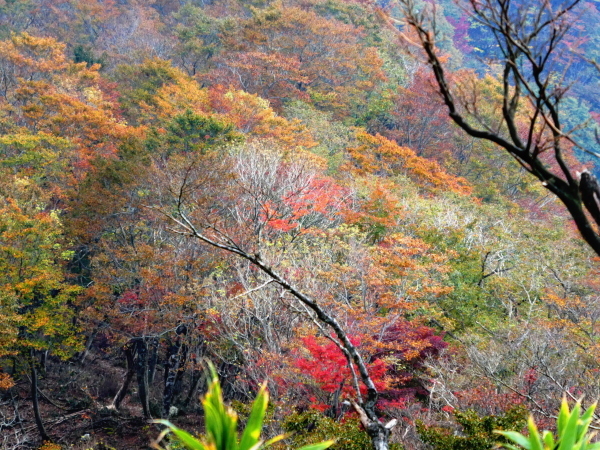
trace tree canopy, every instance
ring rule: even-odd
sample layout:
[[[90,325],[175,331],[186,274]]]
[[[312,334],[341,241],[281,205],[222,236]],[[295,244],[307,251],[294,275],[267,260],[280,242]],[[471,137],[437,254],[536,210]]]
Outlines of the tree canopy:
[[[596,183],[598,133],[596,4],[580,0],[535,2],[509,0],[364,2],[359,0],[213,1],[134,0],[0,1],[0,435],[5,448],[143,448],[162,432],[154,418],[202,436],[200,398],[216,375],[206,378],[207,360],[213,363],[221,384],[223,417],[252,421],[252,400],[265,398],[263,383],[267,383],[271,401],[263,420],[265,440],[291,430],[297,434],[273,444],[282,450],[333,439],[332,448],[418,449],[425,445],[468,448],[494,445],[493,427],[520,433],[526,408],[541,428],[550,428],[562,399],[597,398],[600,379],[598,352],[600,192]]]

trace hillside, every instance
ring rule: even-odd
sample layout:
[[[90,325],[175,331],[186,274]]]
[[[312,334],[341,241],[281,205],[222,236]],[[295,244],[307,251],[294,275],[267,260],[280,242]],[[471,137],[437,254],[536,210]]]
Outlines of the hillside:
[[[162,428],[147,420],[163,417],[195,433],[201,430],[206,360],[216,365],[226,399],[244,420],[262,382],[266,380],[272,401],[264,435],[296,432],[276,448],[286,449],[325,439],[338,439],[333,449],[370,448],[369,439],[349,401],[354,399],[376,424],[399,419],[389,438],[393,449],[452,448],[452,436],[464,436],[466,448],[492,448],[494,437],[472,433],[490,421],[520,431],[529,410],[543,427],[550,427],[562,397],[596,399],[600,385],[598,256],[580,235],[571,213],[526,165],[493,143],[465,134],[450,117],[414,30],[401,20],[401,5],[347,0],[151,0],[0,0],[0,449],[148,449]],[[560,100],[561,136],[552,135],[553,127],[532,126],[540,142],[567,141],[563,156],[571,172],[596,174],[597,112],[595,58],[597,2],[582,2],[569,18],[568,50],[582,58],[572,63],[562,52],[549,76],[573,87]],[[437,52],[470,120],[501,136],[511,134],[502,120],[502,70],[490,60],[498,53],[488,33],[452,1],[435,3],[440,35]],[[536,114],[535,105],[524,101],[512,115],[521,137]],[[556,174],[562,167],[542,151],[539,162]],[[593,207],[583,210],[597,236]]]

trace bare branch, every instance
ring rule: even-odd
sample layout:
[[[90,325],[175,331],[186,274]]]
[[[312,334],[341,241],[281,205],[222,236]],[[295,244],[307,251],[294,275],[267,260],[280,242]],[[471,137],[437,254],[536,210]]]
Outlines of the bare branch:
[[[542,185],[560,199],[567,209],[583,238],[596,253],[600,256],[600,237],[597,231],[600,226],[600,199],[586,178],[582,181],[565,159],[563,146],[565,142],[578,145],[572,135],[579,127],[566,131],[561,124],[559,108],[569,87],[563,80],[562,84],[555,79],[554,62],[560,51],[563,40],[572,26],[569,16],[582,1],[571,0],[553,12],[549,1],[539,2],[526,2],[517,7],[509,1],[481,0],[469,0],[471,17],[487,28],[494,35],[500,54],[496,61],[503,66],[502,79],[503,96],[502,103],[502,121],[497,129],[480,120],[480,125],[473,125],[468,118],[478,119],[478,100],[473,94],[473,102],[456,96],[459,91],[450,84],[436,47],[434,19],[423,11],[417,12],[414,0],[399,0],[404,12],[406,23],[415,31],[435,78],[441,96],[448,110],[449,117],[465,132],[472,137],[495,143],[515,158],[520,165],[541,181]],[[522,97],[528,99],[534,113],[529,116],[526,138],[521,136],[516,118]],[[559,170],[555,171],[540,157],[550,150]],[[600,66],[592,61],[595,68]]]

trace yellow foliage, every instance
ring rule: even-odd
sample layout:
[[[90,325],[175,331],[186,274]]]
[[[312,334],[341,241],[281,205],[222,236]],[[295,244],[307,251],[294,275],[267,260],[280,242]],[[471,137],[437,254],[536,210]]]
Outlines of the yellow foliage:
[[[5,389],[3,390],[9,389],[15,385],[14,380],[8,374],[0,372],[0,390]]]
[[[351,160],[344,166],[348,172],[359,175],[376,174],[380,177],[392,176],[400,174],[407,175],[423,188],[436,192],[450,191],[463,195],[468,195],[473,191],[465,179],[453,176],[445,172],[436,162],[417,156],[414,151],[406,147],[401,147],[394,142],[380,135],[373,136],[363,131],[358,131],[356,137],[361,145],[346,149]]]

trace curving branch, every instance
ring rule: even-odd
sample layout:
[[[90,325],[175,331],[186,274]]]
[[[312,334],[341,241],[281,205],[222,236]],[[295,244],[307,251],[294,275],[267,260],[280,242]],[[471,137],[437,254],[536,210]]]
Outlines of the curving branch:
[[[353,402],[354,408],[358,411],[362,422],[371,439],[374,450],[389,450],[388,440],[395,421],[384,424],[380,422],[376,412],[376,405],[379,395],[376,387],[370,376],[366,363],[338,321],[319,305],[317,301],[305,294],[289,282],[272,267],[262,260],[260,254],[252,254],[244,250],[228,237],[219,234],[219,240],[210,237],[193,224],[184,211],[183,197],[179,196],[176,213],[161,212],[178,226],[173,231],[198,240],[210,246],[234,254],[247,261],[260,270],[270,278],[269,283],[274,283],[278,285],[307,308],[312,311],[320,323],[329,327],[335,334],[338,340],[337,344],[347,358],[353,372],[352,363],[358,370],[359,376],[367,391],[366,396],[362,396],[356,385],[358,402]]]
[[[565,141],[577,145],[571,130],[564,130],[559,113],[560,106],[569,85],[554,83],[553,59],[561,50],[561,43],[571,27],[568,17],[582,1],[570,0],[555,11],[551,7],[549,0],[525,2],[523,6],[517,6],[510,0],[468,0],[469,12],[476,21],[488,28],[495,38],[501,56],[496,60],[503,67],[502,78],[503,93],[502,122],[507,131],[502,133],[502,127],[493,130],[483,124],[472,123],[468,105],[457,98],[445,71],[435,41],[435,22],[424,12],[418,12],[414,0],[399,0],[406,23],[415,31],[418,38],[417,44],[422,48],[433,73],[441,96],[448,110],[448,115],[464,132],[475,138],[493,142],[514,157],[521,166],[535,177],[564,204],[583,238],[596,254],[600,256],[600,210],[598,185],[593,175],[586,172],[581,176],[565,161],[563,145]],[[529,102],[533,109],[529,119],[527,132],[521,136],[516,118],[519,104],[524,101]],[[552,157],[559,170],[552,170],[540,157],[552,151]]]

